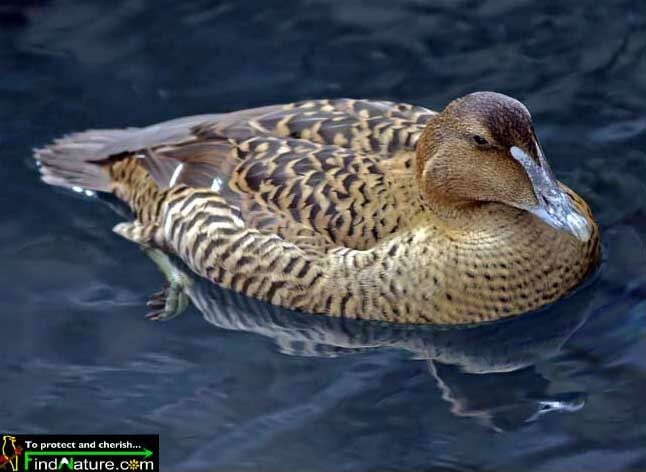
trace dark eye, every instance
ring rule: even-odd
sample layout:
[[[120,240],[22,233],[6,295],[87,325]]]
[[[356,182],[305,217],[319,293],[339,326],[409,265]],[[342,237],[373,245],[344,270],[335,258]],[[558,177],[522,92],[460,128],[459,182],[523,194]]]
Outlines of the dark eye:
[[[487,140],[484,138],[478,135],[473,135],[473,140],[477,145],[482,146],[489,144]]]

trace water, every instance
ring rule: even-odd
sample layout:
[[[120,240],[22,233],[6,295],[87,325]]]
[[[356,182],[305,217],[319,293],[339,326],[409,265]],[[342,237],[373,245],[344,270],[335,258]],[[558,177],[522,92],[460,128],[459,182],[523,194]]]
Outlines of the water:
[[[0,349],[4,374],[0,379],[0,431],[39,433],[160,432],[162,470],[352,470],[453,470],[618,471],[646,469],[645,252],[645,137],[646,31],[641,2],[423,1],[344,1],[206,2],[29,0],[0,4],[0,173],[3,216],[0,220]],[[538,135],[557,175],[589,201],[602,228],[607,263],[593,284],[544,313],[457,334],[318,320],[282,313],[197,283],[193,295],[205,314],[194,308],[168,324],[144,321],[146,296],[159,288],[162,278],[140,250],[109,232],[121,218],[100,201],[40,184],[29,150],[71,130],[145,124],[183,115],[222,111],[305,98],[343,96],[388,98],[439,108],[458,95],[489,88],[522,99],[533,113]]]

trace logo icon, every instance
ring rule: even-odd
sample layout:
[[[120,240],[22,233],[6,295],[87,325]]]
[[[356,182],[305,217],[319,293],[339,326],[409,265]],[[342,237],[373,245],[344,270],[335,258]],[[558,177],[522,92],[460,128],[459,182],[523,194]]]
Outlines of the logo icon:
[[[9,470],[13,472],[18,471],[18,465],[19,457],[22,452],[22,448],[16,444],[16,436],[4,435],[2,438],[2,447],[0,455],[0,470]]]

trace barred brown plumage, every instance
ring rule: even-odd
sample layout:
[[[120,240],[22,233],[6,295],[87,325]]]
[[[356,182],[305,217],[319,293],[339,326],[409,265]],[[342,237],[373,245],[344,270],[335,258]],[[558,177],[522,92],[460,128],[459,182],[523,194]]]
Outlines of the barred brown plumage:
[[[534,133],[528,111],[517,101],[499,94],[476,93],[453,102],[440,114],[416,106],[383,101],[342,99],[307,101],[224,114],[185,118],[141,129],[87,132],[70,136],[36,152],[44,180],[55,185],[80,186],[111,192],[131,206],[137,219],[116,226],[115,231],[130,240],[177,255],[195,272],[221,285],[277,305],[308,312],[403,323],[463,324],[495,319],[535,309],[563,296],[583,279],[599,258],[598,230],[584,201],[552,177]]]

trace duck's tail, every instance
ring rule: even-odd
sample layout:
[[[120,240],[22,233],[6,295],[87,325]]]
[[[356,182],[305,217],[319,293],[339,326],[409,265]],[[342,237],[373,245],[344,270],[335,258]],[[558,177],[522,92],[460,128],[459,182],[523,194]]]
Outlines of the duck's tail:
[[[51,185],[113,193],[127,204],[141,219],[146,220],[151,206],[159,197],[159,189],[143,167],[132,154],[126,152],[106,157],[106,149],[128,136],[129,130],[90,130],[65,136],[44,147],[34,150],[34,155],[39,167],[42,180]]]
[[[111,143],[122,139],[128,130],[90,130],[84,132],[74,133],[55,140],[54,142],[44,147],[34,150],[34,155],[39,167],[43,181],[52,185],[70,188],[79,187],[85,189],[106,192],[114,191],[111,183],[110,164],[100,152]]]

